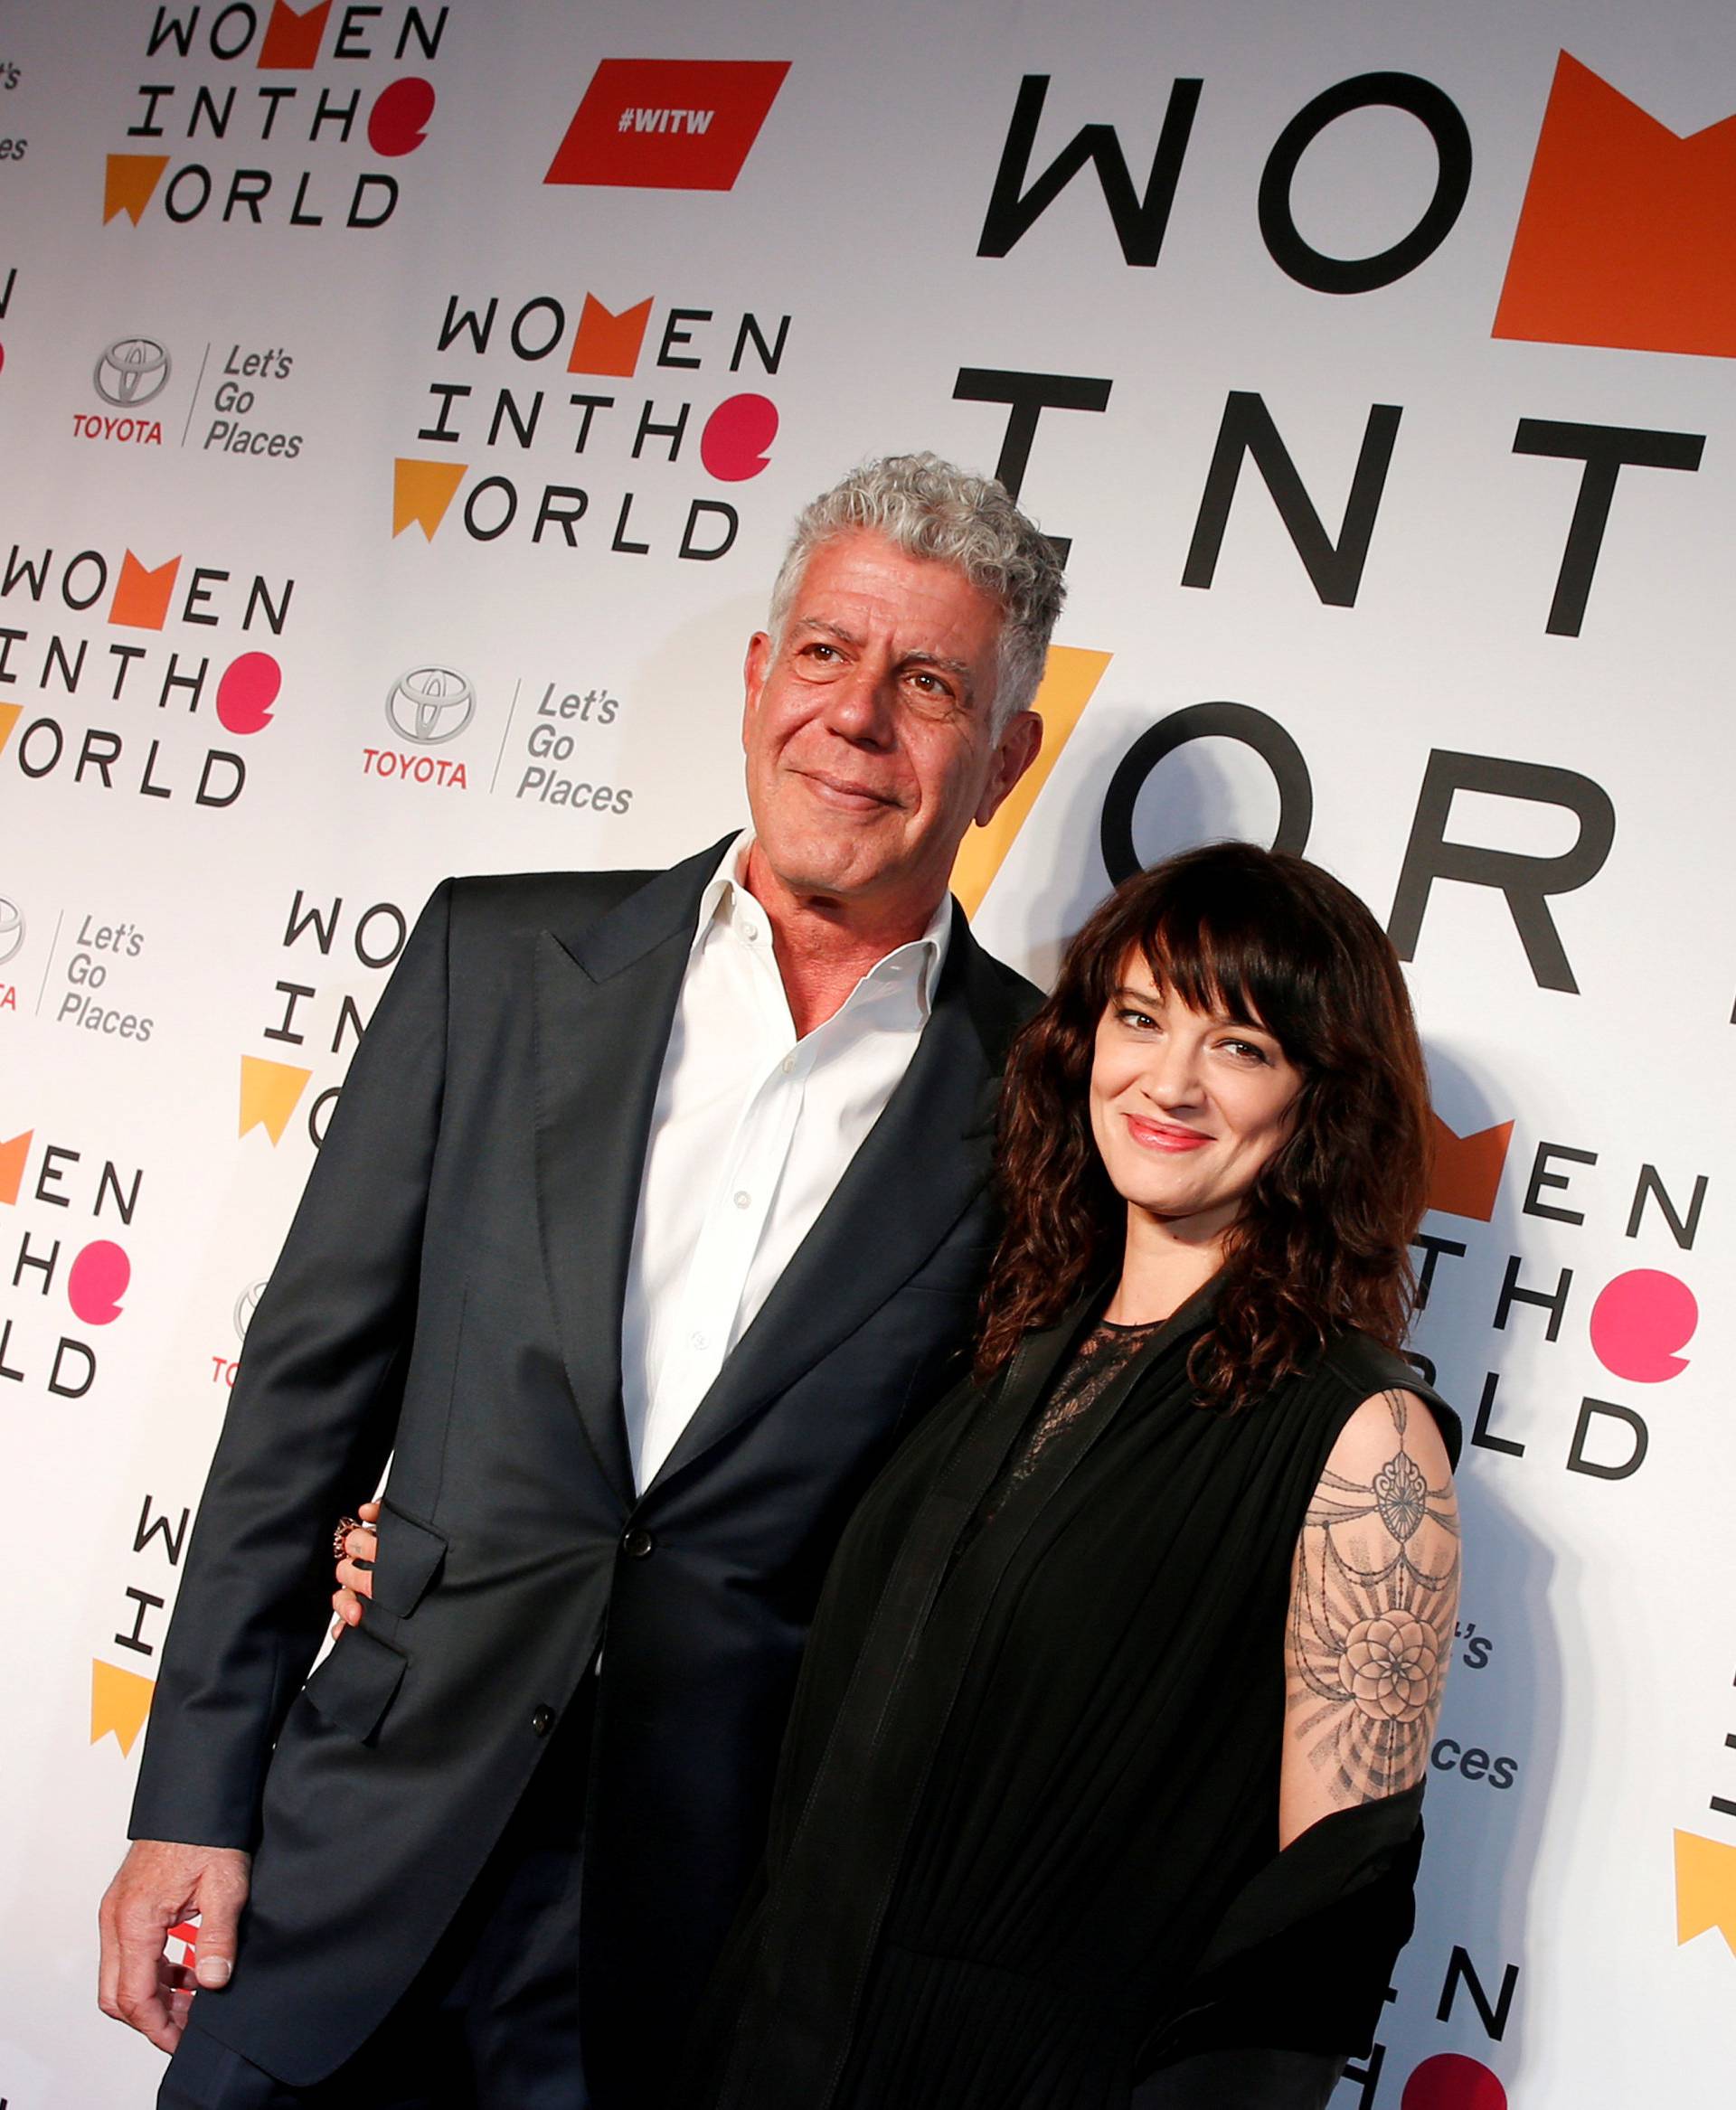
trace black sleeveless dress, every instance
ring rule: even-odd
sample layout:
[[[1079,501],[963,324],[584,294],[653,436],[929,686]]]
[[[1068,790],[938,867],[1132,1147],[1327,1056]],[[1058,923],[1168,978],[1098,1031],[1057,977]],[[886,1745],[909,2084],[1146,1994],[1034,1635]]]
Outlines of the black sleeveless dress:
[[[705,1999],[682,2103],[712,2110],[1109,2110],[1151,2068],[1197,2049],[1243,2043],[1342,2053],[1364,2046],[1410,1918],[1421,1789],[1330,1816],[1277,1853],[1285,1613],[1300,1523],[1335,1439],[1361,1400],[1391,1386],[1416,1391],[1433,1407],[1456,1458],[1458,1420],[1402,1359],[1352,1334],[1243,1413],[1224,1417],[1196,1405],[1184,1365],[1212,1308],[1210,1285],[1074,1412],[1051,1411],[1099,1296],[1024,1344],[987,1396],[963,1386],[902,1446],[862,1502],[841,1541],[811,1630],[775,1789],[768,1856]]]

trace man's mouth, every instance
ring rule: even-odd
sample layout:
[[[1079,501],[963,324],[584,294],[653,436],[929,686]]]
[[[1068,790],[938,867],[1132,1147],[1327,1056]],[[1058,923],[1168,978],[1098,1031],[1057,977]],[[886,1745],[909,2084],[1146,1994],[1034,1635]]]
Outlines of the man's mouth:
[[[868,786],[811,768],[795,770],[817,795],[830,803],[852,811],[866,811],[876,808],[895,808],[899,803],[892,795]]]

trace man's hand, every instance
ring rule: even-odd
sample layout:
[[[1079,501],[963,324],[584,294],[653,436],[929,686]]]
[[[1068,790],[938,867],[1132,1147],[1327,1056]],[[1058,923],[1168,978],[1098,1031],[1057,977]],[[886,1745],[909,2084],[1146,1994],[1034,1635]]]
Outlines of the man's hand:
[[[195,1913],[201,1917],[193,1984],[213,1992],[227,1983],[234,1964],[238,1920],[249,1889],[250,1855],[241,1850],[141,1840],[133,1844],[103,1898],[99,1911],[101,1943],[99,2004],[105,2014],[131,2025],[164,2051],[174,2052],[182,2032],[190,1995],[184,1971],[167,1963],[163,1947],[168,1930]]]
[[[335,1638],[347,1625],[359,1625],[363,1615],[362,1598],[372,1595],[372,1571],[377,1550],[377,1535],[373,1529],[381,1514],[379,1502],[362,1503],[357,1513],[361,1527],[351,1531],[344,1539],[344,1556],[336,1563],[336,1578],[340,1586],[331,1600],[335,1617],[331,1630]]]

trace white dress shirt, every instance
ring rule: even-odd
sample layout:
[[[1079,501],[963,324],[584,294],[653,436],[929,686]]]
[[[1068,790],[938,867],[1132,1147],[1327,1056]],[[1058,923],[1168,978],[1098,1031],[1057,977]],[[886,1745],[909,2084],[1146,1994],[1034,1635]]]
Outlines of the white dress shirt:
[[[637,1206],[623,1312],[622,1377],[625,1416],[637,1488],[643,1492],[671,1452],[718,1372],[814,1223],[903,1074],[927,1021],[948,945],[951,901],[944,899],[921,937],[891,951],[862,977],[838,1013],[798,1041],[775,957],[769,918],[744,884],[751,835],[735,840],[704,892],[660,1076]]]

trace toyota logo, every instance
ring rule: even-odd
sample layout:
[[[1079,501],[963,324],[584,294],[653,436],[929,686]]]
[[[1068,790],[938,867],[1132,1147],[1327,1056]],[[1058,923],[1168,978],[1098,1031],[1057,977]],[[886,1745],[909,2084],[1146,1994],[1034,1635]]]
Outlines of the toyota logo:
[[[263,1280],[251,1285],[241,1293],[235,1305],[233,1314],[233,1323],[238,1339],[244,1342],[255,1309],[266,1285]]]
[[[16,905],[4,897],[0,897],[0,966],[8,964],[21,949],[25,937],[25,926],[22,912]]]
[[[440,745],[460,735],[473,720],[476,702],[475,688],[467,676],[452,669],[424,664],[401,674],[390,692],[386,703],[387,721],[403,739],[419,746]]]
[[[154,400],[166,387],[171,372],[171,356],[162,344],[147,337],[135,336],[116,340],[102,352],[94,369],[93,381],[98,395],[116,408],[136,409]]]

